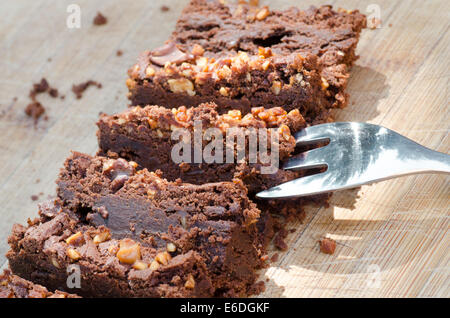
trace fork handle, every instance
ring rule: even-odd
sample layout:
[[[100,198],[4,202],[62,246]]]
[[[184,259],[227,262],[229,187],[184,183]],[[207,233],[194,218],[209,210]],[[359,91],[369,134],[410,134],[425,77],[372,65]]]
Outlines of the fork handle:
[[[424,171],[417,171],[420,172],[426,172],[443,173],[450,174],[450,155],[441,152],[435,151],[425,147],[424,148],[423,153],[423,157],[426,158],[426,162],[423,167]]]

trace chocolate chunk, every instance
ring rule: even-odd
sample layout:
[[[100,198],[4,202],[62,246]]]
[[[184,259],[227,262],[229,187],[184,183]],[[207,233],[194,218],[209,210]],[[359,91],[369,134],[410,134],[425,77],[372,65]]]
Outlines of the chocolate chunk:
[[[165,45],[150,52],[150,61],[154,64],[161,66],[163,66],[168,62],[176,64],[180,64],[193,59],[193,55],[184,52],[179,49],[174,42],[170,42]]]
[[[126,176],[128,177],[135,173],[135,169],[133,165],[132,165],[127,161],[121,158],[115,160],[113,159],[112,159],[106,163],[105,164],[103,168],[103,173],[108,176],[111,180],[115,180],[117,178],[122,176]]]
[[[116,192],[117,191],[122,187],[129,178],[129,175],[127,174],[119,174],[115,176],[111,183],[111,187],[112,191]]]

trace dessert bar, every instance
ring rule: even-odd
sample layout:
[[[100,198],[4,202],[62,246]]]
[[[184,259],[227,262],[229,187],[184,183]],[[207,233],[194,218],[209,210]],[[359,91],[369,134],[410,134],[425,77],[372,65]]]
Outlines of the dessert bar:
[[[241,182],[225,182],[196,185],[178,182],[169,182],[158,175],[145,169],[135,172],[136,164],[122,159],[111,159],[103,157],[94,157],[75,152],[67,160],[58,180],[58,200],[40,206],[40,218],[29,223],[28,227],[15,225],[9,241],[11,248],[7,255],[12,271],[16,274],[52,289],[65,290],[67,275],[66,268],[71,264],[79,264],[81,275],[81,289],[76,290],[77,294],[87,297],[186,297],[239,296],[246,295],[256,280],[255,270],[261,265],[260,257],[264,248],[256,228],[260,213],[255,204],[247,198],[247,191]]]
[[[256,192],[296,178],[300,173],[279,169],[280,161],[288,158],[295,148],[295,140],[292,133],[305,127],[305,122],[298,110],[293,110],[288,113],[280,107],[266,109],[262,107],[252,108],[250,114],[242,115],[240,111],[234,110],[222,115],[217,114],[217,106],[213,103],[209,103],[190,108],[182,106],[171,110],[166,108],[157,106],[135,107],[121,113],[109,116],[102,114],[97,124],[99,128],[97,134],[100,148],[99,155],[106,155],[112,157],[118,156],[138,163],[139,167],[147,168],[151,171],[160,169],[168,180],[174,181],[179,178],[185,182],[198,184],[221,181],[230,181],[234,178],[238,177],[244,181],[250,192]],[[196,130],[216,128],[215,142],[223,139],[219,145],[222,152],[221,163],[208,161],[204,158],[200,161],[195,161],[196,144],[201,144],[200,154],[212,142],[202,136],[200,141],[194,143],[196,123],[202,125]],[[177,162],[172,157],[172,150],[180,143],[179,138],[172,139],[171,136],[177,128],[184,128],[188,138],[188,144],[190,155],[187,161]],[[256,160],[250,163],[249,156],[250,142],[254,145],[265,143],[267,150],[267,154],[272,160],[267,160],[264,164]],[[238,162],[237,153],[238,140],[229,138],[233,130],[242,134],[243,145],[245,140],[245,160]],[[232,161],[228,162],[226,157],[227,144],[233,147],[233,154]],[[276,141],[278,156],[272,156],[271,149]],[[261,170],[271,164],[275,165],[273,170]],[[277,134],[277,141],[271,138],[271,133]],[[259,147],[252,150],[257,151],[263,149]],[[251,131],[255,138],[251,141]],[[267,135],[267,140],[263,139]]]
[[[205,102],[214,102],[219,106],[219,113],[225,113],[229,110],[240,110],[243,114],[248,113],[252,107],[282,107],[286,110],[298,109],[309,124],[327,121],[329,117],[329,109],[346,106],[348,97],[345,91],[350,67],[357,58],[355,51],[361,30],[366,26],[365,16],[357,11],[333,10],[331,6],[312,7],[304,11],[294,7],[284,10],[274,10],[256,5],[258,1],[230,1],[192,0],[183,11],[177,23],[175,30],[164,46],[142,53],[134,66],[130,68],[127,83],[131,105],[158,105],[168,107],[183,106],[193,107]]]

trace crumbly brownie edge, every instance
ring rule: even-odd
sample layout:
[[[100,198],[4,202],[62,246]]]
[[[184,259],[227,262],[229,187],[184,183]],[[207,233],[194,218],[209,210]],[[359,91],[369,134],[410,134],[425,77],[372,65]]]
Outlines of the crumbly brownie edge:
[[[40,218],[33,221],[27,228],[16,224],[13,229],[13,233],[9,238],[11,249],[7,255],[12,271],[24,278],[48,287],[47,288],[74,291],[67,288],[68,266],[72,264],[79,266],[81,277],[81,289],[75,289],[77,294],[87,297],[181,297],[212,296],[212,287],[202,258],[193,251],[172,257],[168,257],[154,268],[138,268],[142,263],[127,264],[120,262],[119,258],[108,251],[120,245],[119,252],[122,248],[118,240],[103,237],[99,242],[99,238],[106,229],[90,227],[83,225],[69,212],[61,210],[52,203],[46,205],[40,212]],[[151,248],[140,246],[140,253],[143,261],[149,257],[148,253],[154,253]],[[187,280],[193,280],[194,284],[188,285]]]
[[[246,184],[251,192],[262,190],[296,177],[297,173],[286,171],[279,169],[274,173],[265,175],[260,173],[261,165],[257,164],[237,163],[175,163],[171,157],[172,148],[180,141],[171,139],[172,132],[179,127],[185,128],[193,134],[193,121],[200,121],[204,124],[203,129],[212,128],[219,128],[225,134],[227,130],[234,127],[260,129],[267,127],[276,127],[279,137],[279,160],[285,160],[295,148],[295,141],[291,134],[306,124],[298,111],[294,110],[289,113],[280,108],[268,109],[268,110],[253,108],[252,113],[242,116],[238,111],[231,111],[227,114],[217,115],[215,104],[203,104],[194,108],[187,109],[183,107],[171,111],[163,107],[149,106],[143,108],[137,107],[112,116],[102,115],[97,124],[99,128],[97,134],[100,150],[99,155],[117,156],[134,161],[142,167],[152,170],[160,169],[166,179],[173,181],[179,178],[185,182],[197,184],[222,181],[230,181],[235,177],[250,178],[257,173],[258,183]],[[195,150],[193,144],[190,152],[193,157]],[[209,141],[204,141],[202,147],[206,146]],[[226,135],[223,139],[225,145]],[[269,151],[271,144],[269,139]]]
[[[165,253],[171,242],[177,249],[171,260],[195,250],[203,262],[209,256],[206,274],[207,279],[213,276],[213,295],[243,296],[248,294],[256,278],[255,270],[261,265],[259,256],[263,247],[259,246],[255,222],[260,217],[256,205],[246,199],[246,188],[239,184],[230,183],[196,186],[184,184],[170,184],[169,186],[183,189],[174,201],[163,201],[176,207],[176,201],[180,201],[179,207],[186,207],[186,210],[170,211],[164,217],[165,211],[150,206],[150,201],[163,202],[159,200],[149,200],[150,188],[145,189],[145,197],[140,197],[135,188],[126,183],[106,181],[107,185],[98,183],[102,178],[86,178],[87,174],[98,172],[102,175],[105,162],[108,180],[117,168],[128,169],[122,165],[113,166],[113,171],[108,170],[109,159],[104,158],[96,162],[101,165],[95,168],[88,163],[94,158],[86,155],[75,153],[66,163],[66,169],[73,179],[62,177],[59,190],[60,198],[51,205],[42,205],[40,211],[41,219],[30,221],[28,228],[16,224],[9,240],[11,249],[7,256],[13,270],[24,277],[45,285],[52,289],[63,288],[68,274],[61,268],[70,263],[80,263],[85,273],[86,289],[80,294],[84,296],[123,295],[132,296],[126,288],[122,274],[129,272],[134,265],[144,268],[153,262],[159,253]],[[144,264],[123,264],[114,257],[110,261],[105,260],[94,262],[90,253],[104,257],[110,257],[108,247],[115,248],[125,239],[131,238],[135,243],[142,246],[141,251]],[[205,202],[202,215],[195,215],[185,198],[190,196],[185,194],[197,190],[204,193],[219,193],[233,197],[237,206],[231,200],[229,208],[207,206],[215,203]],[[157,225],[161,221],[168,226],[153,238],[141,231]],[[67,240],[73,236],[83,237],[81,246],[76,245],[70,252]],[[151,211],[159,221],[140,222],[144,211]],[[146,295],[169,297],[167,291],[151,290]],[[152,178],[155,183],[164,182],[153,173],[143,177]],[[91,289],[102,285],[99,277],[103,277],[107,288],[97,290]],[[145,180],[129,181],[134,185],[145,185]],[[135,211],[138,218],[135,223],[128,221]],[[124,189],[122,193],[115,187],[119,184]],[[140,179],[142,173],[130,177]],[[188,231],[183,229],[183,223],[187,223]],[[183,216],[193,214],[183,222]],[[104,264],[101,270],[98,264]],[[176,295],[173,289],[170,295]],[[133,230],[137,233],[129,235]]]
[[[0,298],[79,298],[79,296],[74,294],[70,294],[57,290],[53,292],[48,291],[44,286],[36,284],[30,281],[24,279],[16,275],[13,275],[9,269],[5,269],[1,275],[0,273]]]

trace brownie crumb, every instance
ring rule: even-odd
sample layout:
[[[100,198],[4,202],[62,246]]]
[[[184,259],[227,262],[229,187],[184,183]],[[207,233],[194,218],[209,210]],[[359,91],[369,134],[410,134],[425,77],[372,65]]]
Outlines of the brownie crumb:
[[[84,92],[89,86],[97,86],[98,89],[102,88],[102,84],[95,81],[89,80],[87,81],[79,84],[75,84],[72,86],[72,90],[76,96],[77,99],[81,99]]]
[[[44,112],[45,112],[45,108],[42,105],[42,104],[36,101],[36,102],[29,103],[25,109],[25,114],[34,119],[36,123]]]
[[[259,294],[265,291],[266,287],[265,288],[265,283],[264,281],[261,281],[257,282],[250,287],[249,292],[250,295],[255,294]]]
[[[12,101],[13,99],[13,102],[15,102],[19,99],[17,97],[13,97]]]
[[[49,88],[49,91],[48,92],[51,97],[56,98],[58,97],[59,93],[57,89],[53,88]]]
[[[107,19],[104,15],[99,12],[98,12],[93,21],[93,24],[98,26],[103,25],[107,23]]]
[[[34,201],[38,200],[39,196],[38,198],[38,195],[32,195],[31,198],[32,201]]]
[[[160,9],[162,12],[166,12],[170,10],[171,9],[167,6],[164,5],[160,7]]]
[[[53,98],[57,98],[59,94],[57,89],[50,86],[46,78],[42,78],[40,82],[33,84],[33,88],[30,90],[29,95],[31,102],[25,109],[25,114],[34,119],[36,123],[41,116],[45,111],[45,107],[39,102],[38,102],[36,98],[38,94],[47,93]],[[44,119],[48,119],[48,117],[44,117]]]
[[[116,52],[116,56],[120,57],[121,56],[123,55],[123,51],[121,50],[117,50]]]
[[[35,100],[35,99],[38,94],[47,92],[49,90],[50,86],[48,82],[45,78],[42,78],[40,82],[33,84],[33,87],[29,94],[29,96],[34,102]]]
[[[52,61],[52,58],[48,58],[47,61],[50,62]]]
[[[275,247],[279,249],[279,250],[286,251],[288,247],[284,239],[287,237],[287,231],[283,228],[277,233],[274,239],[274,243]]]
[[[327,238],[323,238],[319,240],[320,250],[322,253],[329,254],[334,254],[336,247],[336,241],[332,240],[334,239]]]
[[[277,253],[276,253],[271,257],[270,261],[271,259],[271,262],[277,262],[279,258],[279,254]]]

